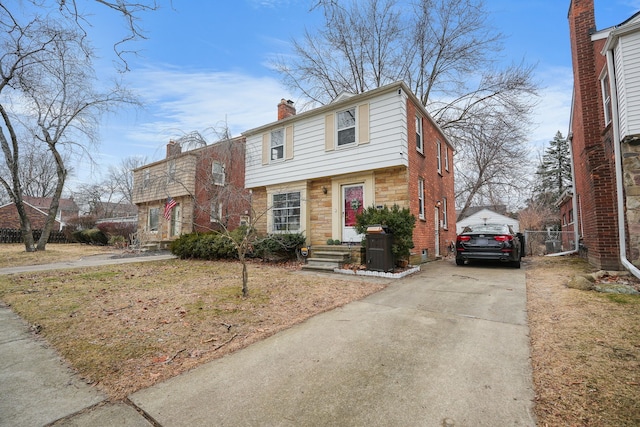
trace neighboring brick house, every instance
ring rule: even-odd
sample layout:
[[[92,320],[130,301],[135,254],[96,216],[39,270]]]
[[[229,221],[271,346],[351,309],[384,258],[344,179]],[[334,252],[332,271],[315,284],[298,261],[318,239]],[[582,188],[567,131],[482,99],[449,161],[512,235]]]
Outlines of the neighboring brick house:
[[[571,0],[568,16],[569,21],[574,79],[574,96],[569,137],[573,156],[574,178],[573,196],[564,203],[571,203],[581,243],[580,248],[592,265],[602,269],[618,269],[622,265],[628,267],[624,248],[629,242],[631,258],[636,264],[640,257],[638,247],[640,232],[637,194],[640,194],[638,156],[640,152],[637,147],[640,128],[640,15],[636,14],[620,25],[596,31],[594,0]],[[569,213],[568,207],[562,205],[565,212]]]
[[[244,138],[238,137],[184,152],[177,142],[171,141],[167,146],[166,159],[134,169],[134,184],[133,201],[138,209],[138,228],[139,238],[143,241],[166,241],[175,239],[181,234],[195,231],[204,232],[223,228],[233,229],[248,218],[250,208],[249,193],[244,190],[244,171],[245,153]],[[169,220],[164,217],[164,208],[169,196],[177,203],[169,213]]]
[[[401,81],[357,95],[343,94],[329,104],[297,115],[291,101],[282,100],[278,107],[278,120],[243,133],[247,146],[246,171],[246,187],[252,192],[254,213],[264,214],[254,222],[258,231],[267,233],[304,232],[309,245],[323,245],[329,238],[358,245],[363,237],[354,230],[355,216],[366,207],[399,205],[410,209],[417,219],[413,239],[415,245],[412,262],[438,257],[455,238],[453,147],[419,101]]]
[[[44,198],[24,196],[23,201],[24,206],[31,223],[32,230],[39,230],[43,229],[45,224],[52,198]],[[57,213],[54,225],[52,231],[60,231],[65,225],[70,218],[78,215],[79,208],[72,198],[61,198],[59,202],[59,209]],[[0,206],[0,228],[17,229],[21,228],[19,215],[14,203],[13,202]]]

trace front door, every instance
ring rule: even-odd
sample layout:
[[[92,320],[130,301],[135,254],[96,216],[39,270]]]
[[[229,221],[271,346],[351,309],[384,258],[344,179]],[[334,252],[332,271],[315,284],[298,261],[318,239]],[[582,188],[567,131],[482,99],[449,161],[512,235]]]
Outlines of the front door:
[[[361,242],[363,235],[359,234],[355,231],[356,219],[356,215],[361,213],[364,208],[364,184],[356,184],[354,185],[346,185],[342,186],[343,211],[342,238],[342,242],[352,242],[357,243]]]

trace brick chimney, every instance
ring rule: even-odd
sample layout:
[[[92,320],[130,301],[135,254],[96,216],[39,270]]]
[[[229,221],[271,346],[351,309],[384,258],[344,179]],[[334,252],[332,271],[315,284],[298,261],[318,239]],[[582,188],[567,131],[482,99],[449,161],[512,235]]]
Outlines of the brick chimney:
[[[291,116],[296,115],[296,110],[293,101],[289,100],[285,100],[283,97],[278,105],[278,120],[282,120]]]
[[[170,140],[166,147],[166,158],[172,157],[181,154],[181,145],[178,143],[172,140]]]

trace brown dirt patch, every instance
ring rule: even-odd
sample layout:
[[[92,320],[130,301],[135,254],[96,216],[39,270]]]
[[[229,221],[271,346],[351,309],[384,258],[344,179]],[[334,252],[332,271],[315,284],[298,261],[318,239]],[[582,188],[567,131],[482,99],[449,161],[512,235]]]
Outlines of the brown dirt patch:
[[[0,299],[31,324],[80,374],[87,382],[96,385],[114,399],[120,399],[135,391],[186,371],[196,366],[242,348],[322,312],[341,306],[382,289],[385,285],[371,281],[299,273],[297,265],[277,266],[253,263],[249,267],[249,298],[241,298],[241,268],[240,263],[178,260],[164,261],[0,276]]]
[[[640,326],[640,297],[570,289],[565,286],[569,279],[575,275],[592,271],[589,265],[579,257],[545,258],[539,257],[529,260],[526,273],[527,281],[528,313],[531,336],[533,375],[536,398],[536,413],[539,426],[640,426]]]

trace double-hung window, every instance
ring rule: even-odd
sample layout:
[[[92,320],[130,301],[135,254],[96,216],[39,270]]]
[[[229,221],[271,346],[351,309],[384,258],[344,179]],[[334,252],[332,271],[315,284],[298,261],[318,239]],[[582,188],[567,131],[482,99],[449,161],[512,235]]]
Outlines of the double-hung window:
[[[425,213],[424,192],[424,179],[419,177],[418,182],[418,192],[419,214],[419,219],[425,220]]]
[[[338,146],[344,146],[350,144],[356,143],[356,115],[355,107],[350,109],[343,111],[337,113],[337,124]]]
[[[449,169],[449,149],[448,145],[445,145],[445,169],[448,173]]]
[[[143,169],[143,189],[145,189],[149,188],[150,184],[150,171],[149,169],[145,169],[144,171]]]
[[[418,151],[422,153],[423,151],[423,133],[422,118],[418,115],[416,115],[415,121],[416,143],[416,147]]]
[[[300,230],[301,216],[301,196],[300,192],[292,192],[288,193],[273,194],[273,232],[296,232]]]
[[[438,139],[438,141],[436,141],[436,153],[437,167],[437,171],[440,175],[442,172],[442,167],[441,148],[441,143]]]
[[[270,145],[271,149],[271,153],[270,157],[271,161],[281,160],[284,159],[284,129],[279,129],[271,131],[270,135],[271,141]]]
[[[604,107],[604,112],[605,126],[611,124],[612,117],[611,102],[611,98],[609,82],[609,75],[605,72],[600,79],[601,83],[602,94]]]
[[[443,215],[442,223],[442,228],[447,229],[448,229],[447,210],[447,198],[445,197],[443,197],[442,206],[442,217]]]
[[[216,200],[212,200],[210,206],[210,222],[221,222],[222,216],[222,204],[220,203]]]
[[[225,169],[224,164],[218,161],[214,161],[212,165],[212,179],[214,185],[223,186],[225,183]]]
[[[148,230],[153,232],[154,231],[158,231],[159,223],[159,211],[160,209],[156,207],[157,208],[151,208],[149,209],[148,220]]]

